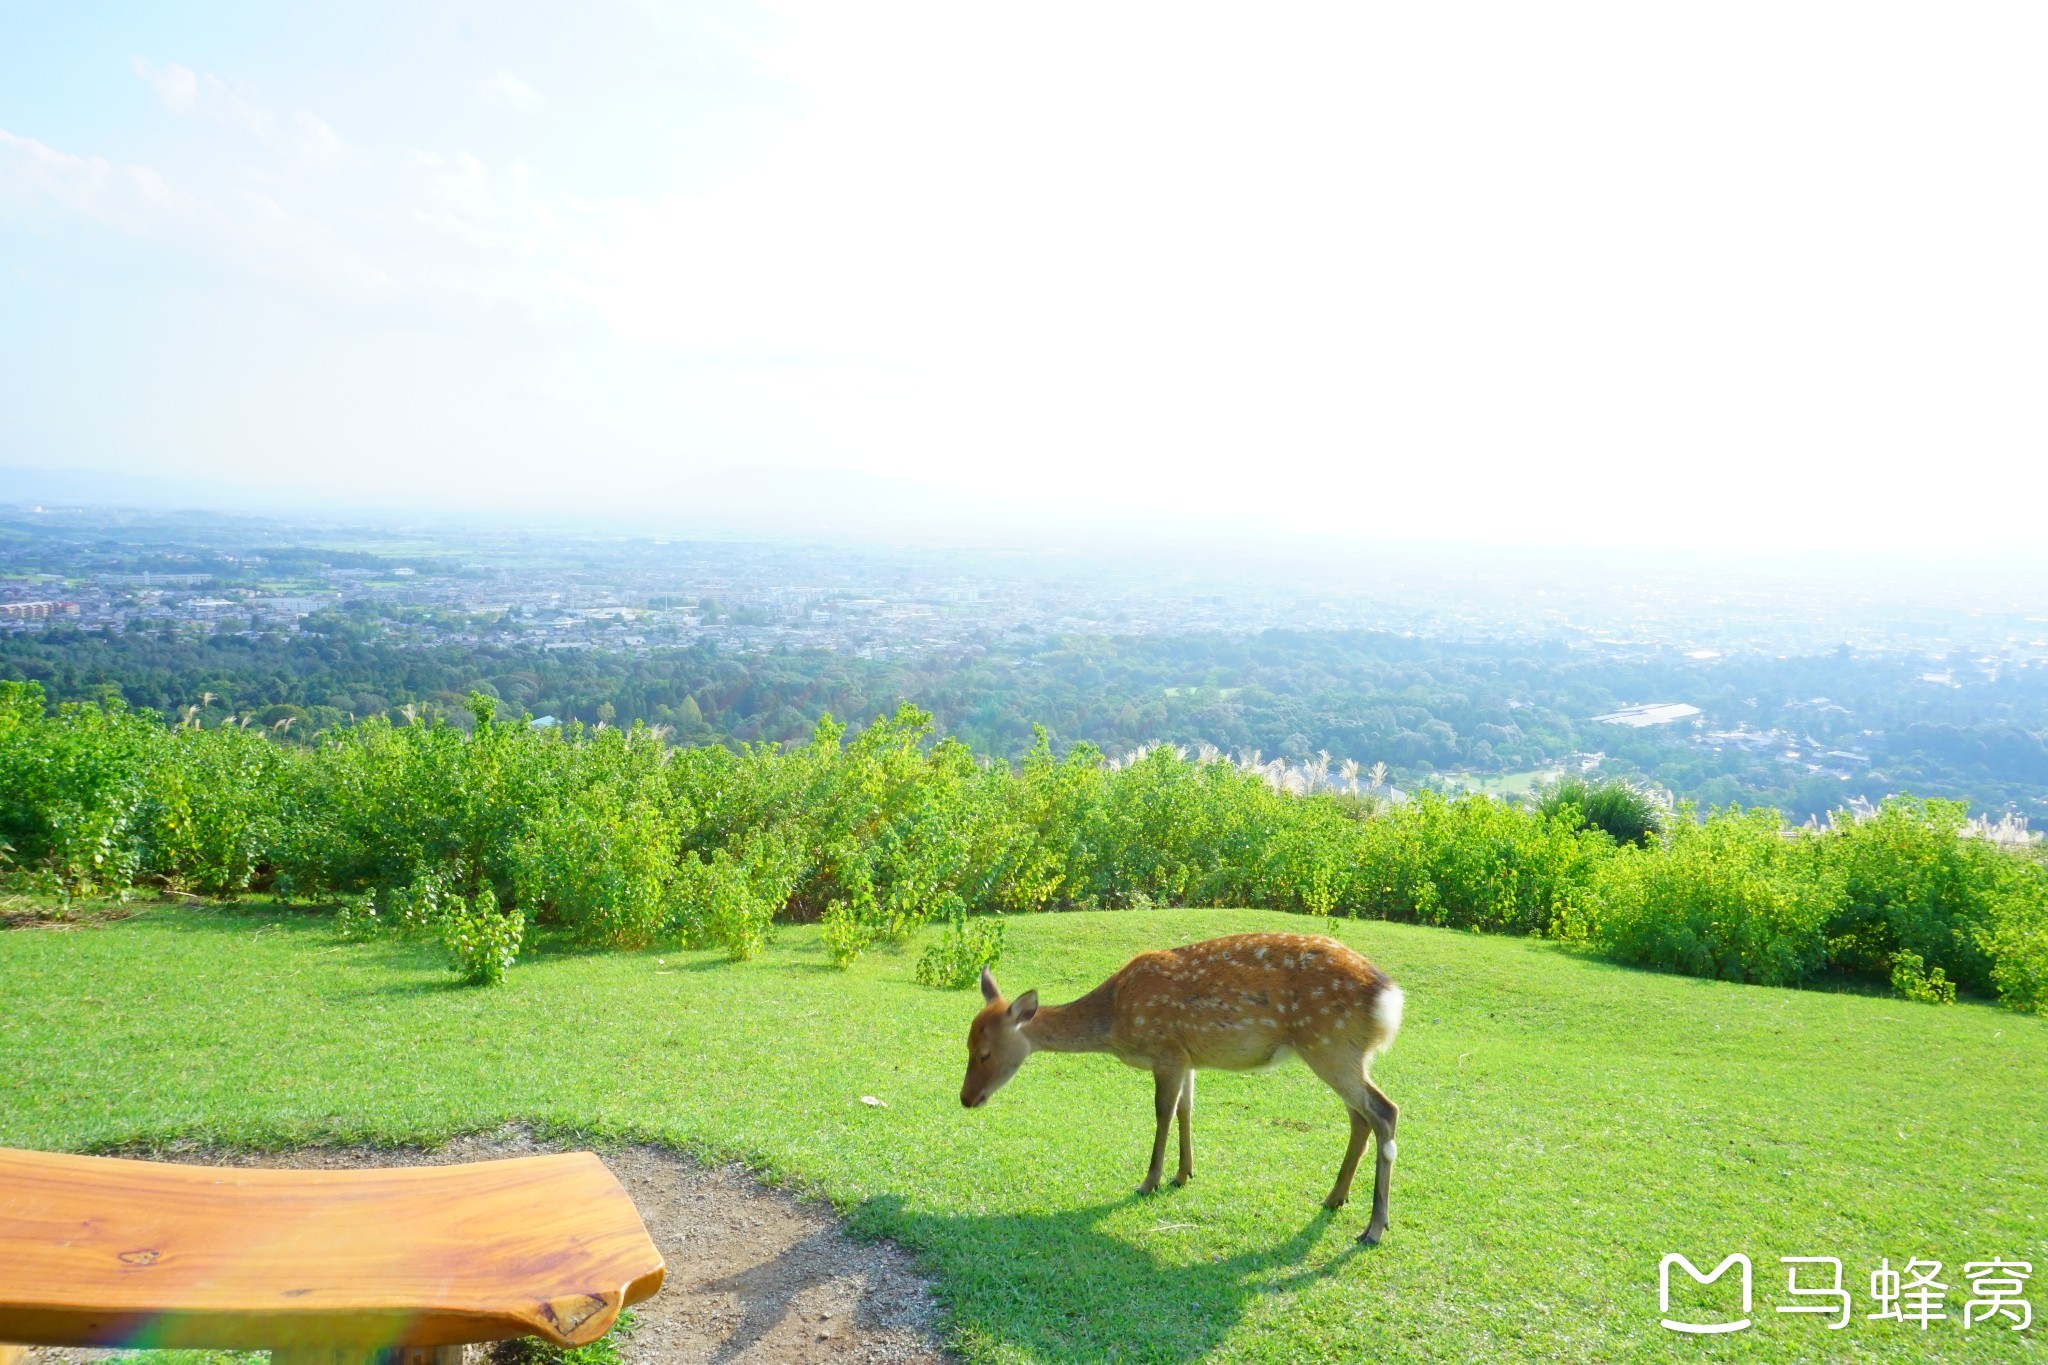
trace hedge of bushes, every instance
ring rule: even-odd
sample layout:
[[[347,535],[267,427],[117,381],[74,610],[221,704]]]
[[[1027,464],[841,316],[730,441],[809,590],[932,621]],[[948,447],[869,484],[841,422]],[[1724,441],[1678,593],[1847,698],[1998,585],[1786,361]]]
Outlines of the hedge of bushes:
[[[9,883],[68,896],[113,893],[144,883],[226,897],[252,890],[345,902],[345,930],[438,929],[475,980],[503,974],[531,924],[553,926],[588,945],[628,947],[678,941],[751,957],[785,920],[818,920],[837,962],[942,918],[954,926],[919,974],[938,983],[964,979],[1000,948],[1000,927],[977,916],[1154,903],[1248,906],[1398,920],[1583,942],[1619,962],[1764,984],[1798,986],[1835,973],[1889,983],[1915,998],[1938,999],[1958,988],[2029,1010],[2048,1010],[2048,870],[2035,858],[1965,836],[1960,805],[1897,798],[1871,820],[1827,831],[1786,829],[1774,810],[1679,811],[1663,831],[1604,829],[1617,802],[1573,789],[1529,805],[1427,794],[1397,807],[1338,790],[1302,795],[1275,788],[1258,769],[1159,747],[1119,764],[1084,743],[1056,756],[1043,733],[1019,766],[989,762],[931,731],[930,717],[908,706],[853,735],[827,718],[803,747],[675,748],[644,727],[544,730],[495,718],[490,698],[473,697],[468,725],[371,721],[329,735],[313,750],[274,744],[259,730],[170,726],[151,713],[85,704],[48,709],[36,684],[0,683],[0,832]]]

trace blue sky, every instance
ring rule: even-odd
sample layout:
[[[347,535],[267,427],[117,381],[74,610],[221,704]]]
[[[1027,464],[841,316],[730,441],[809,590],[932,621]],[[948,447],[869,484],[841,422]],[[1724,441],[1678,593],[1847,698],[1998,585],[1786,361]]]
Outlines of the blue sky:
[[[955,4],[70,5],[0,4],[0,466],[184,479],[261,498],[697,520],[807,492],[1027,525],[1163,526],[1244,539],[1441,540],[1976,551],[2032,543],[2048,485],[2044,360],[2048,26],[2034,7],[1721,6],[1690,12],[1625,5],[964,6]]]

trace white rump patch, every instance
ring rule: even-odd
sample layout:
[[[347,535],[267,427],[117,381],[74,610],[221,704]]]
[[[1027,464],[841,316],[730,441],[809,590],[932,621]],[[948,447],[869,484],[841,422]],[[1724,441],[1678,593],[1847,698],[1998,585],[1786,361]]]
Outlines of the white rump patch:
[[[1392,1043],[1401,1026],[1405,999],[1404,992],[1396,985],[1389,984],[1377,997],[1373,1006],[1373,1019],[1384,1032],[1378,1047],[1383,1050]]]

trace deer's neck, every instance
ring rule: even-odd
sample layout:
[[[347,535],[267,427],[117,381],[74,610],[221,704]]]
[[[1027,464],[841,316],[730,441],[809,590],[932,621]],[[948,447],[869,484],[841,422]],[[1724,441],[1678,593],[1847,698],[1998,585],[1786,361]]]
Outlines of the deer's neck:
[[[1077,1000],[1063,1006],[1042,1006],[1021,1030],[1035,1049],[1057,1052],[1109,1052],[1114,1015],[1112,981],[1106,983]]]

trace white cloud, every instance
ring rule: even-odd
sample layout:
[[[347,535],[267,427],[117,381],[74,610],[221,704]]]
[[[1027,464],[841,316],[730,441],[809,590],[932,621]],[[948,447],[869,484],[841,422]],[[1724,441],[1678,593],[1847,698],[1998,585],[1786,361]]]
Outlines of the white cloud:
[[[168,62],[161,68],[156,67],[139,55],[132,59],[132,66],[136,73],[155,88],[166,107],[175,112],[188,112],[195,106],[198,92],[198,79],[193,71],[175,62]]]
[[[523,112],[531,111],[540,105],[542,98],[538,91],[510,71],[501,70],[477,82],[477,91],[486,103]]]
[[[131,64],[136,73],[156,89],[166,107],[176,113],[197,113],[226,129],[251,137],[268,149],[288,153],[312,164],[332,166],[342,160],[352,150],[326,120],[309,110],[301,109],[284,121],[257,98],[254,89],[244,84],[231,83],[211,73],[202,75],[173,61],[159,68],[138,55]]]
[[[213,257],[266,280],[355,296],[390,294],[396,281],[364,255],[262,194],[239,189],[206,199],[175,186],[166,176],[147,166],[113,164],[101,158],[77,156],[0,128],[0,205],[24,214],[78,219],[134,237],[152,237],[196,247]]]
[[[340,160],[349,150],[347,145],[325,120],[307,110],[298,110],[293,117],[293,146],[298,155],[309,161],[321,164],[332,164]]]
[[[190,199],[175,192],[163,176],[148,167],[113,164],[102,158],[77,156],[0,128],[0,205],[11,205],[19,212],[42,213],[53,209],[131,235],[140,235],[171,218],[190,213]]]

